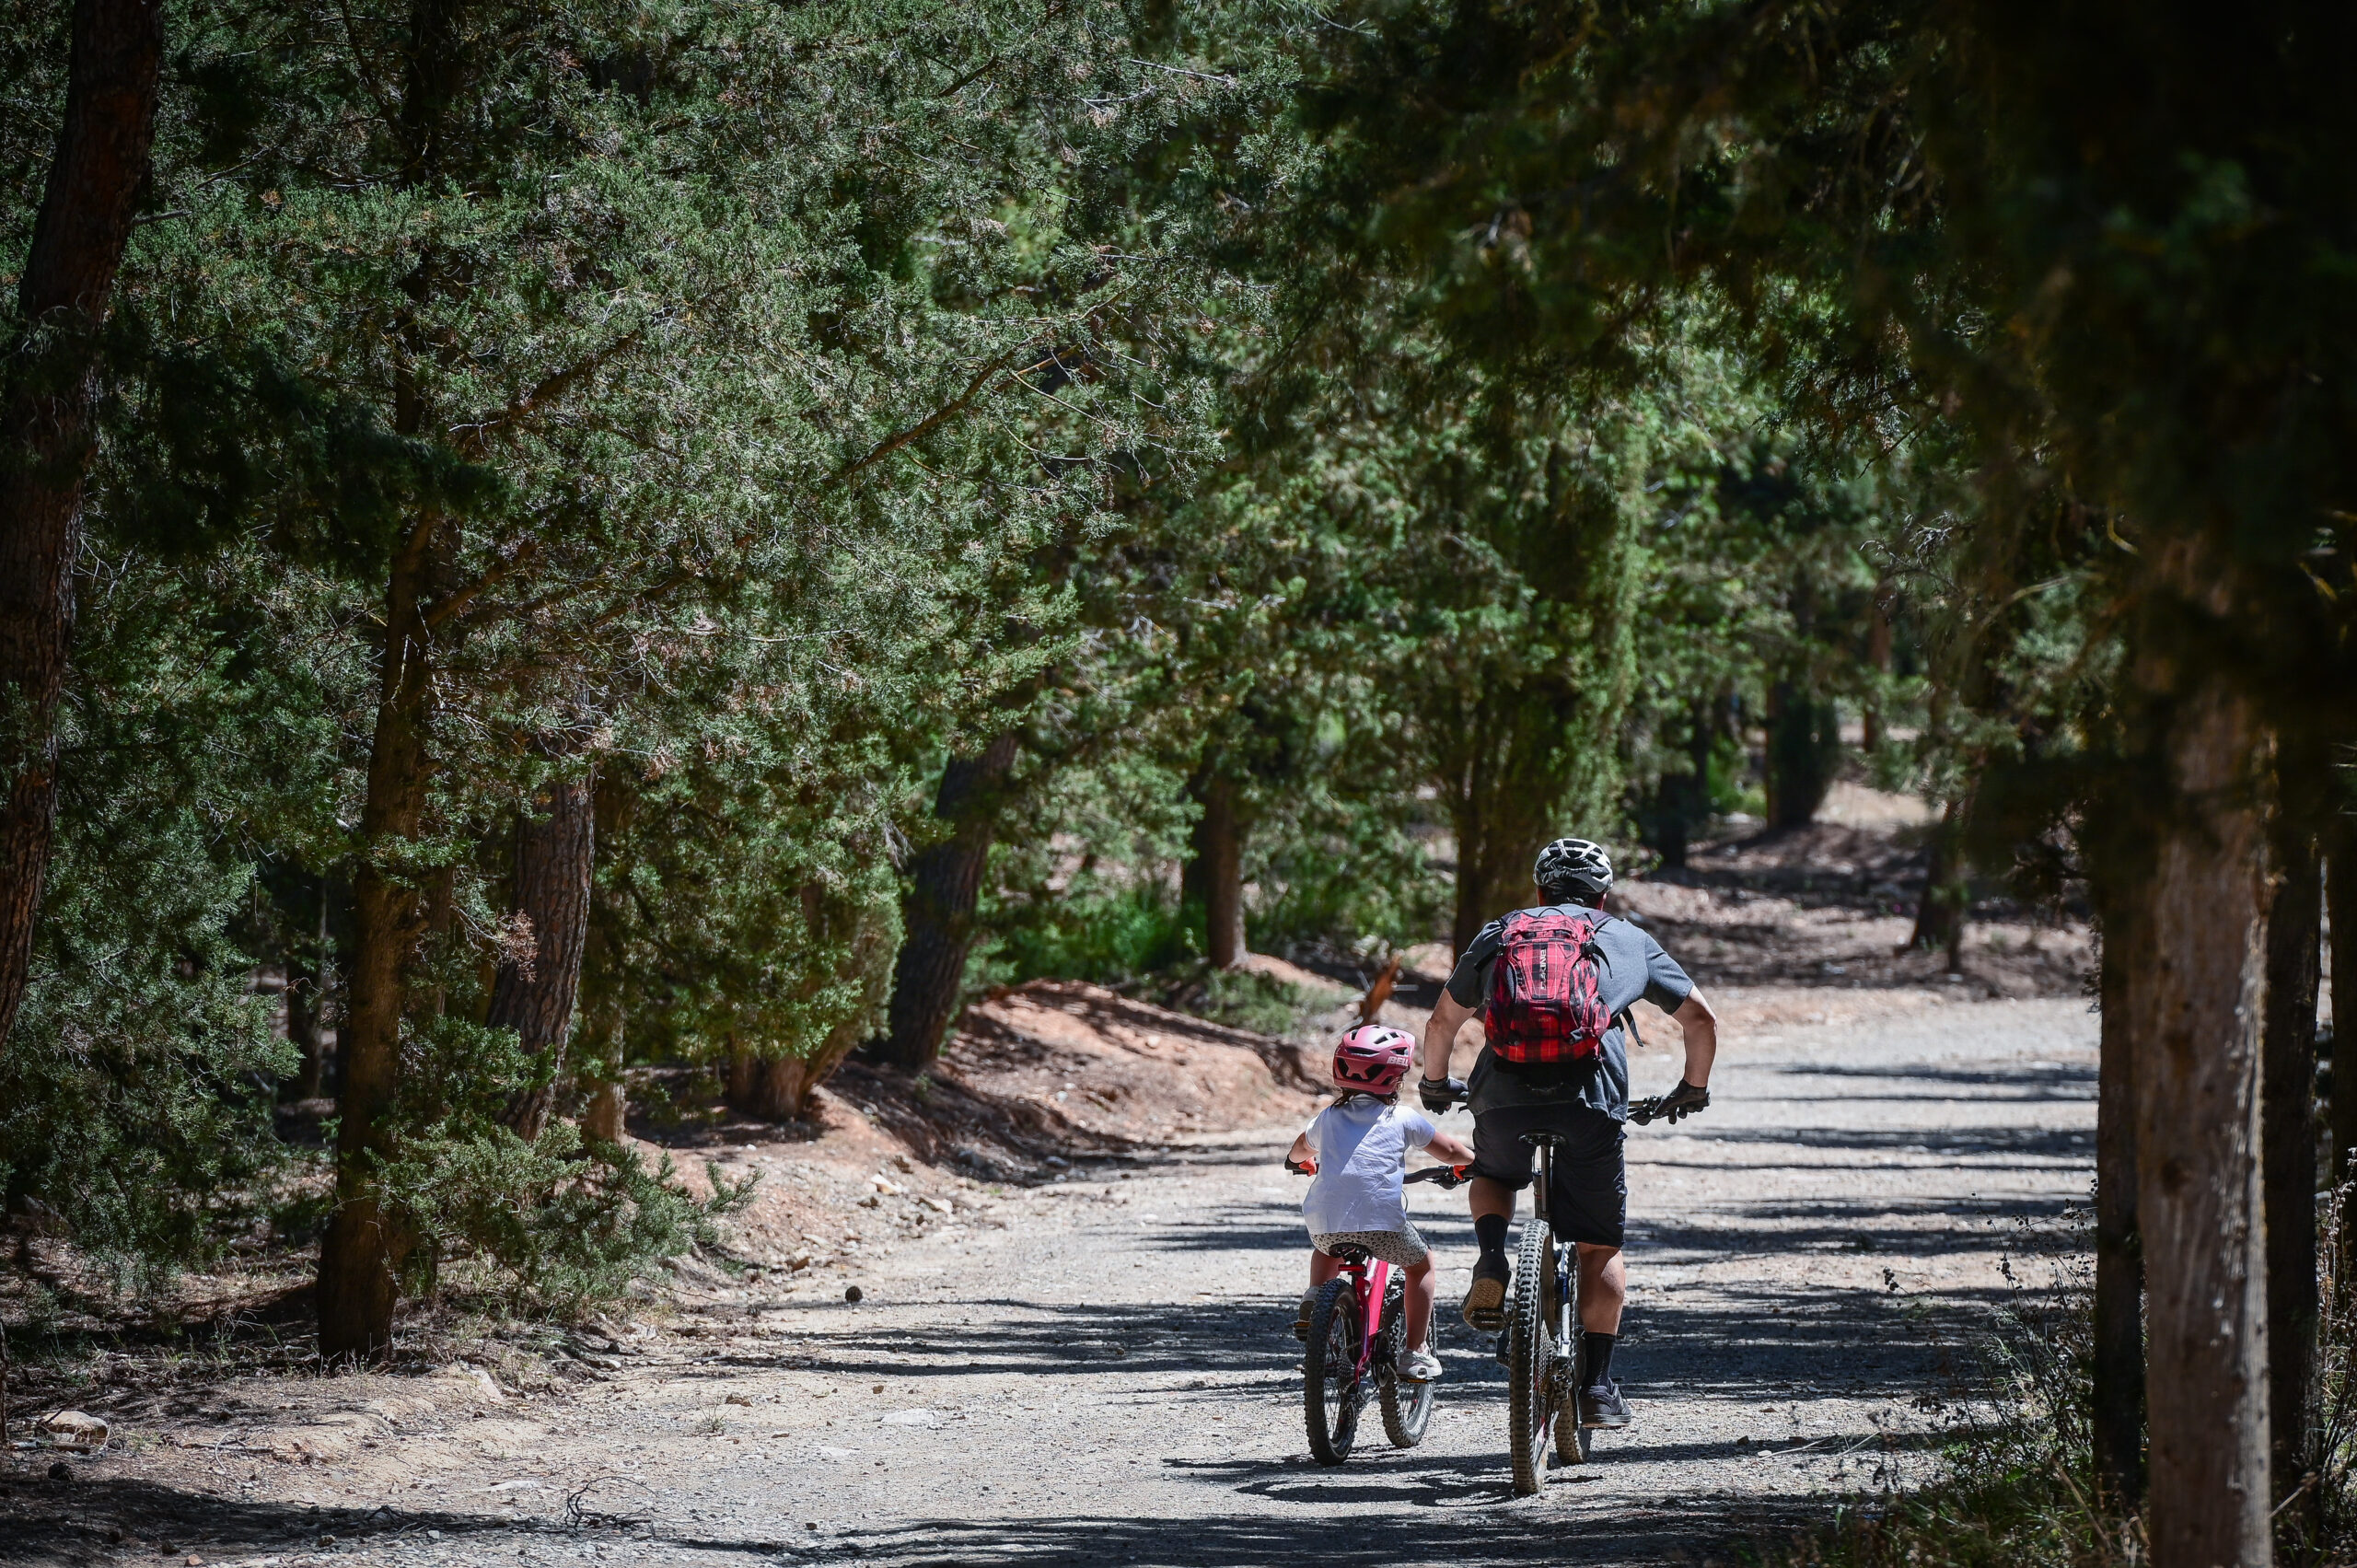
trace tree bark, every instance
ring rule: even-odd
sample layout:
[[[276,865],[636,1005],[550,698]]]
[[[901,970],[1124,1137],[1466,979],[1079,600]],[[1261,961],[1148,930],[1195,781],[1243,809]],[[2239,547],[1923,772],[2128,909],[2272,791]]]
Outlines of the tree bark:
[[[1457,866],[1452,940],[1461,953],[1489,921],[1536,900],[1533,869],[1538,850],[1564,830],[1556,805],[1563,791],[1560,760],[1539,737],[1512,734],[1497,746],[1478,748],[1450,803],[1457,843]],[[1546,726],[1529,722],[1527,728],[1540,731]]]
[[[945,772],[935,807],[935,819],[950,826],[947,836],[919,853],[911,867],[911,888],[903,901],[904,938],[895,966],[887,1034],[877,1049],[878,1059],[913,1070],[934,1063],[955,1014],[971,943],[981,880],[993,838],[1001,793],[1016,760],[1017,741],[1012,731],[993,738],[977,757],[952,757]]]
[[[2134,1057],[2128,994],[2132,977],[2148,968],[2151,955],[2140,950],[2136,908],[2141,893],[2122,889],[2107,900],[2102,933],[2093,1370],[2092,1443],[2097,1478],[2119,1504],[2133,1508],[2142,1497],[2145,1368],[2142,1259],[2137,1219],[2138,1165],[2135,1121]]]
[[[2325,830],[2326,883],[2329,910],[2333,1028],[2329,1109],[2331,1180],[2336,1187],[2357,1178],[2357,1164],[2352,1164],[2351,1151],[2357,1148],[2357,837],[2345,819],[2328,819]]]
[[[1820,702],[1791,681],[1779,681],[1771,688],[1767,730],[1768,819],[1771,829],[1787,830],[1808,826],[1823,805],[1841,757],[1838,710],[1833,704]]]
[[[1664,774],[1655,789],[1653,807],[1643,819],[1648,842],[1659,857],[1660,870],[1683,869],[1689,863],[1693,833],[1707,824],[1711,815],[1710,769],[1714,747],[1713,703],[1701,698],[1689,703],[1686,772]]]
[[[528,963],[511,958],[500,964],[486,1020],[491,1027],[516,1030],[520,1047],[539,1063],[533,1084],[513,1096],[505,1114],[507,1124],[528,1141],[537,1139],[546,1123],[556,1092],[577,996],[588,930],[595,840],[594,782],[588,775],[558,779],[538,795],[516,825],[514,910],[528,925],[533,947]]]
[[[421,834],[428,796],[433,646],[422,610],[439,546],[440,520],[429,514],[397,554],[389,579],[386,641],[363,813],[363,854],[354,886],[354,942],[346,1015],[340,1031],[342,1064],[334,1211],[322,1238],[317,1295],[321,1355],[326,1362],[379,1362],[389,1355],[401,1273],[415,1243],[412,1226],[383,1202],[375,1177],[375,1162],[391,1152],[395,1131],[387,1119],[394,1098],[410,964],[428,924],[428,901],[415,870],[402,860]]]
[[[1242,848],[1244,830],[1233,781],[1208,765],[1190,787],[1202,810],[1191,834],[1191,856],[1182,876],[1182,897],[1188,901],[1201,903],[1206,914],[1207,954],[1213,968],[1231,969],[1248,953],[1243,917]]]
[[[56,713],[63,689],[74,616],[72,575],[79,546],[83,482],[91,453],[97,343],[131,229],[138,192],[148,173],[163,45],[160,0],[76,0],[72,24],[64,113],[17,289],[24,327],[0,375],[0,777],[11,781],[0,814],[0,1044],[5,1044],[22,1000],[52,840],[57,782]]]
[[[733,1044],[726,1081],[726,1099],[732,1109],[764,1121],[784,1121],[799,1118],[807,1108],[809,1096],[836,1063],[815,1064],[794,1057],[763,1058],[756,1054],[749,1045]]]
[[[2304,830],[2308,815],[2302,810],[2276,835],[2280,877],[2268,922],[2266,998],[2261,1046],[2261,1147],[2267,1249],[2267,1329],[2270,1381],[2270,1458],[2279,1523],[2287,1542],[2313,1540],[2319,1519],[2316,1490],[2300,1486],[2313,1464],[2319,1311],[2316,1207],[2317,1125],[2315,1112],[2316,1028],[2319,970],[2321,879],[2315,839]],[[2303,1504],[2282,1507],[2296,1490]]]
[[[610,1143],[620,1143],[626,1132],[627,1099],[625,1087],[618,1080],[598,1084],[583,1109],[580,1125],[582,1132],[588,1137]]]
[[[2259,1028],[2266,993],[2267,839],[2251,767],[2268,741],[2249,705],[2214,672],[2189,672],[2180,692],[2147,679],[2167,708],[2165,807],[2155,828],[2148,912],[2151,963],[2128,986],[2128,1012],[2136,1051],[2138,1214],[2148,1271],[2150,1493],[2146,1520],[2154,1568],[2265,1568],[2270,1561],[2266,1251],[2259,1175]]]
[[[1924,886],[1910,946],[1923,950],[1945,948],[1948,956],[1948,971],[1961,972],[1961,948],[1969,895],[1960,857],[1962,799],[1950,799],[1944,808],[1941,820],[1933,830],[1929,845]]]

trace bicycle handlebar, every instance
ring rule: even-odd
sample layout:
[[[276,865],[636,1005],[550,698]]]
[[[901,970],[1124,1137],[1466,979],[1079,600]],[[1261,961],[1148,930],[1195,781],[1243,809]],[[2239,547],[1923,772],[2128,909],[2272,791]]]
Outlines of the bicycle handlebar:
[[[1452,1190],[1469,1179],[1470,1164],[1458,1166],[1441,1165],[1408,1174],[1402,1179],[1407,1183],[1428,1181],[1435,1183],[1446,1190]],[[1295,1175],[1315,1176],[1318,1168],[1316,1161],[1295,1162],[1289,1158],[1284,1162],[1286,1170]]]

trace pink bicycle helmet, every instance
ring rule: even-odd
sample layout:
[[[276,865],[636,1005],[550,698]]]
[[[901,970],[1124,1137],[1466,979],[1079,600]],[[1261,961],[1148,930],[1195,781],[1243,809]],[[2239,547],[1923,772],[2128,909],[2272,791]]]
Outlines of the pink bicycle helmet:
[[[1413,1039],[1404,1031],[1386,1026],[1370,1024],[1355,1027],[1343,1035],[1333,1054],[1331,1074],[1335,1087],[1345,1092],[1362,1092],[1381,1098],[1394,1094],[1412,1064]]]

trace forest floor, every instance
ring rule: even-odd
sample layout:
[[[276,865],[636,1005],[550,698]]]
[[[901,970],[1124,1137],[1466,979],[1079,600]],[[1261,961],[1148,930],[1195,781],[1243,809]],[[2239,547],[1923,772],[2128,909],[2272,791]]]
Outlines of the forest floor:
[[[560,1332],[412,1324],[401,1372],[325,1377],[276,1371],[262,1268],[191,1284],[182,1305],[244,1301],[206,1341],[126,1337],[70,1366],[19,1367],[17,1424],[69,1402],[112,1423],[102,1455],[17,1449],[0,1467],[0,1562],[256,1563],[1101,1563],[1258,1565],[1297,1557],[1369,1563],[1701,1561],[1820,1520],[1833,1500],[1925,1473],[1943,1428],[1968,1410],[1994,1310],[2070,1266],[2092,1157],[2095,1022],[2082,996],[2084,931],[1978,928],[1961,982],[1887,951],[1906,932],[1875,890],[1879,823],[1842,873],[1819,842],[1743,843],[1624,900],[1698,973],[1725,1017],[1713,1109],[1676,1129],[1631,1130],[1631,1308],[1617,1365],[1639,1421],[1526,1501],[1507,1492],[1502,1371],[1452,1316],[1473,1251],[1459,1197],[1411,1188],[1418,1223],[1441,1255],[1446,1381],[1425,1446],[1396,1453],[1376,1434],[1339,1470],[1307,1460],[1291,1321],[1306,1251],[1281,1148],[1313,1104],[1297,1049],[1083,986],[1036,984],[989,1001],[925,1084],[863,1070],[839,1082],[808,1128],[758,1129],[692,1105],[639,1130],[765,1182],[720,1257],[689,1260],[630,1311]],[[1654,1015],[1633,1074],[1643,1093],[1674,1080],[1676,1026]],[[1422,956],[1393,1009],[1411,1023],[1442,961]]]

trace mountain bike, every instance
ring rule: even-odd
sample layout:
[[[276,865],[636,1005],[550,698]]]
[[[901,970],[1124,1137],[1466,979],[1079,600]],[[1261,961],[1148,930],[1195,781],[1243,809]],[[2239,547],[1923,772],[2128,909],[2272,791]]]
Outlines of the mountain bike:
[[[1312,1308],[1303,1366],[1306,1419],[1312,1456],[1322,1465],[1340,1465],[1354,1446],[1361,1414],[1371,1395],[1378,1401],[1386,1436],[1395,1447],[1409,1448],[1421,1444],[1428,1429],[1434,1401],[1435,1384],[1406,1382],[1398,1376],[1396,1362],[1405,1344],[1404,1283],[1393,1266],[1353,1246],[1335,1253],[1341,1272],[1318,1291]],[[1405,1182],[1432,1181],[1451,1189],[1465,1179],[1465,1168],[1443,1166],[1406,1175]],[[1314,1161],[1286,1167],[1297,1174],[1315,1174]]]
[[[1524,1138],[1537,1149],[1538,1166],[1532,1220],[1523,1227],[1507,1330],[1510,1448],[1515,1495],[1532,1495],[1541,1487],[1550,1425],[1558,1465],[1584,1464],[1590,1457],[1594,1434],[1580,1423],[1577,1392],[1584,1381],[1585,1336],[1579,1331],[1577,1248],[1553,1235],[1550,1209],[1553,1153],[1562,1140],[1551,1132],[1525,1133]]]

